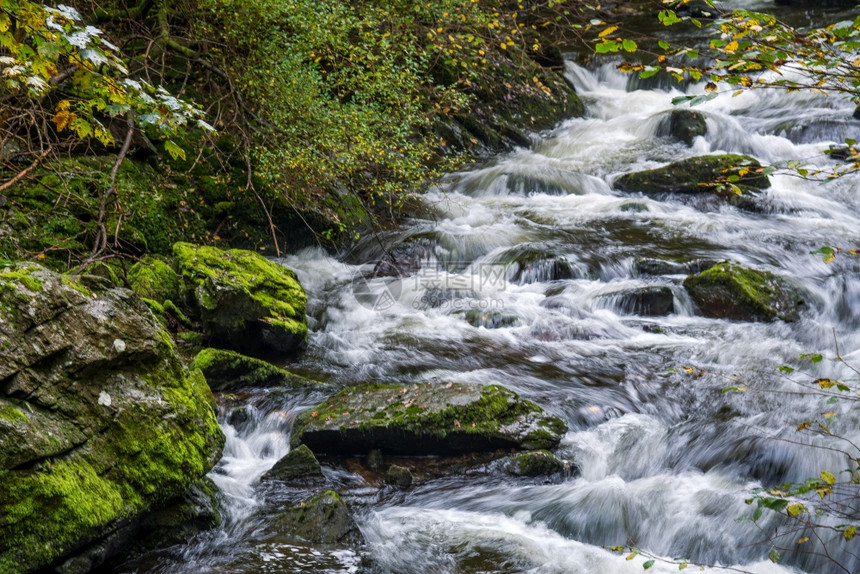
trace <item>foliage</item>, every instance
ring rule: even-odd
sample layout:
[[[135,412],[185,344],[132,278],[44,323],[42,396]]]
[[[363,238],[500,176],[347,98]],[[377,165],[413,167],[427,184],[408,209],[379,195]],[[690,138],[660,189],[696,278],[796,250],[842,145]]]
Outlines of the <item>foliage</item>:
[[[599,54],[635,54],[643,59],[638,62],[624,61],[617,66],[624,72],[637,73],[644,79],[660,73],[668,74],[679,82],[693,81],[704,84],[701,94],[679,96],[672,101],[676,104],[688,103],[693,106],[715,98],[721,91],[722,86],[736,96],[749,89],[781,89],[792,92],[801,90],[847,98],[860,106],[860,16],[811,29],[797,29],[769,14],[748,10],[720,11],[711,0],[705,0],[708,7],[698,18],[681,11],[691,0],[670,0],[657,16],[664,26],[684,25],[702,29],[711,39],[704,44],[688,46],[673,45],[663,39],[639,38],[639,43],[627,37],[618,25],[605,25],[596,38],[595,51]],[[803,177],[830,180],[860,169],[860,156],[854,140],[846,140],[845,150],[836,150],[849,163],[826,169],[806,166],[798,159],[765,168],[772,172],[780,168]]]

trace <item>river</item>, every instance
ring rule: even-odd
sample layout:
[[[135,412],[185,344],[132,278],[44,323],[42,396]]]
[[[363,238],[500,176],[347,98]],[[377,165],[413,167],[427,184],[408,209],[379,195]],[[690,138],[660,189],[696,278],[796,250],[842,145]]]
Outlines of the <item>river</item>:
[[[630,80],[609,64],[591,70],[569,62],[566,73],[586,103],[587,114],[534,137],[532,149],[519,149],[472,171],[452,175],[425,197],[428,215],[407,221],[398,231],[363,239],[351,253],[339,259],[314,248],[285,258],[309,293],[310,348],[296,368],[319,374],[336,386],[368,381],[442,381],[502,383],[565,419],[571,427],[557,453],[580,470],[555,479],[513,479],[489,464],[423,482],[406,492],[382,487],[351,467],[329,463],[324,472],[352,506],[366,543],[364,549],[299,547],[265,533],[266,520],[279,504],[301,494],[275,491],[258,478],[288,451],[290,425],[297,412],[323,399],[324,392],[293,395],[261,390],[247,394],[249,420],[238,423],[222,405],[222,425],[228,438],[224,456],[211,475],[220,488],[224,526],[119,571],[167,572],[568,573],[640,573],[647,556],[628,557],[604,547],[633,545],[658,558],[650,572],[676,572],[679,557],[761,574],[840,572],[828,560],[800,552],[800,531],[776,541],[784,548],[779,565],[767,559],[774,544],[762,541],[784,525],[767,512],[758,523],[737,520],[751,515],[750,490],[846,468],[844,455],[806,445],[821,439],[794,428],[830,409],[839,413],[830,429],[847,438],[860,441],[857,411],[847,400],[831,405],[802,389],[819,376],[857,382],[857,374],[833,359],[837,346],[847,362],[860,367],[860,259],[843,253],[830,265],[811,252],[825,245],[855,248],[860,238],[860,195],[856,176],[823,185],[786,174],[775,174],[754,211],[678,195],[653,198],[612,189],[616,176],[690,156],[716,152],[747,153],[768,164],[802,157],[819,166],[835,165],[820,152],[845,137],[860,138],[851,102],[815,94],[766,91],[726,94],[695,108],[707,115],[708,132],[689,147],[656,134],[678,89],[629,89]],[[684,274],[644,275],[636,262],[642,258],[731,260],[782,275],[802,289],[808,305],[798,322],[751,323],[699,317],[681,284]],[[425,247],[421,269],[399,279],[369,278],[382,249],[411,240]],[[670,315],[640,316],[617,293],[645,286],[667,286],[675,297]],[[477,327],[464,320],[472,309],[490,320]],[[821,363],[799,360],[802,353],[823,353]],[[860,563],[845,553],[837,557],[854,570]],[[559,279],[558,258],[566,260],[569,272]],[[776,370],[781,364],[799,369],[790,376]],[[722,392],[726,387],[744,387],[746,392]]]

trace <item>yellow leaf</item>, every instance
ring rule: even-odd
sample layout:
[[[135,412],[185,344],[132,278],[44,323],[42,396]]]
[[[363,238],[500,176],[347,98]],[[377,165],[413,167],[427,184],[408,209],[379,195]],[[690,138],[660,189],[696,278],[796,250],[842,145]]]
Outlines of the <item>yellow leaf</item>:
[[[857,530],[855,526],[849,526],[843,531],[843,535],[846,540],[850,540],[853,539],[856,534]]]
[[[732,54],[737,51],[738,47],[738,42],[734,41],[732,41],[724,47],[722,51],[726,52],[724,53]]]
[[[603,38],[611,34],[620,28],[617,26],[610,26],[599,33],[598,36],[599,38]]]
[[[8,31],[11,25],[11,20],[6,13],[0,13],[0,32],[4,32]]]
[[[793,517],[803,513],[806,509],[804,505],[799,503],[790,505],[786,509],[789,515]]]
[[[797,542],[798,545],[801,545],[807,542],[808,542],[809,538],[807,537],[802,537],[804,538],[800,538]]]
[[[827,471],[822,471],[820,475],[820,478],[826,483],[830,485],[831,485],[835,484],[835,476],[831,473]]]
[[[745,176],[749,173],[750,169],[749,167],[744,167],[739,170],[738,169],[737,175],[741,177]]]
[[[826,418],[834,417],[837,416],[837,413],[833,411],[829,411],[822,413],[822,416]]]
[[[711,93],[709,92],[713,92],[717,91],[718,87],[716,83],[712,82],[708,82],[705,87],[705,91]]]
[[[818,384],[819,384],[821,388],[826,389],[830,388],[836,385],[836,381],[834,381],[830,379],[818,379],[814,382]]]
[[[69,125],[73,121],[78,117],[74,113],[66,110],[61,110],[52,118],[52,122],[56,124],[58,132],[64,131]]]

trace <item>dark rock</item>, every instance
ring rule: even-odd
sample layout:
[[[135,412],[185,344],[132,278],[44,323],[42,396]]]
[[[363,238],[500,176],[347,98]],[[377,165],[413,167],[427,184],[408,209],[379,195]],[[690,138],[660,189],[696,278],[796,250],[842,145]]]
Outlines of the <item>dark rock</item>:
[[[779,6],[805,6],[817,8],[849,8],[857,6],[857,0],[775,0],[775,4]]]
[[[696,137],[705,135],[707,132],[707,127],[704,114],[693,110],[683,109],[676,109],[667,114],[661,121],[657,131],[657,136],[669,136],[679,140],[690,146]]]
[[[670,287],[666,286],[648,286],[622,291],[600,296],[608,301],[621,312],[626,313],[645,316],[664,316],[672,313],[674,305],[674,296]]]
[[[858,105],[855,109],[852,116],[855,120],[856,119],[860,120],[860,105]]]
[[[505,266],[505,272],[509,281],[521,284],[526,284],[578,278],[584,275],[564,257],[549,253],[531,245],[521,245],[511,249],[497,259],[497,264]]]
[[[429,264],[435,262],[435,241],[425,238],[418,238],[403,242],[393,247],[386,252],[374,268],[373,275],[377,277],[382,276],[390,276],[395,277],[411,275]]]
[[[292,440],[294,444],[305,443],[316,453],[347,455],[365,453],[377,448],[391,455],[418,456],[440,454],[444,455],[510,448],[534,449],[555,447],[567,427],[561,419],[547,415],[538,405],[520,398],[512,391],[496,385],[423,383],[409,386],[373,384],[347,388],[299,416],[294,426]]]
[[[515,315],[502,313],[503,312],[476,309],[472,309],[463,313],[465,320],[474,327],[483,327],[489,329],[493,329],[514,326],[519,323],[519,317]]]
[[[259,356],[271,353],[290,353],[303,349],[307,343],[307,327],[305,317],[306,296],[294,273],[285,267],[274,263],[254,252],[236,249],[222,250],[212,247],[196,246],[186,243],[174,244],[176,263],[188,288],[193,289],[192,298],[206,333],[212,339],[222,345],[243,352]]]
[[[453,306],[456,301],[466,299],[473,299],[477,297],[477,293],[470,289],[456,289],[443,287],[439,288],[434,287],[427,289],[420,299],[415,304],[416,308],[426,309],[429,308],[444,308]]]
[[[21,265],[0,269],[0,485],[0,571],[26,572],[42,568],[64,557],[101,544],[107,553],[120,544],[104,538],[123,524],[138,521],[143,514],[181,496],[210,469],[219,458],[224,438],[216,419],[210,390],[199,370],[186,371],[168,334],[162,330],[140,298],[128,289],[111,289],[97,295],[73,280],[35,265]],[[93,551],[92,560],[105,560],[102,550]]]
[[[378,449],[372,449],[368,454],[364,462],[365,467],[370,470],[375,472],[379,472],[383,469],[384,465],[384,461],[382,452]]]
[[[698,273],[713,266],[719,262],[708,259],[696,259],[683,263],[659,259],[653,259],[645,258],[634,261],[633,266],[634,271],[640,275],[649,275],[653,276],[666,275],[684,275]]]
[[[832,147],[826,152],[831,158],[849,162],[860,161],[860,157],[855,148],[846,145],[842,146]]]
[[[310,498],[295,506],[285,509],[268,523],[268,530],[284,538],[316,544],[331,545],[358,544],[362,538],[347,506],[336,492],[329,490]]]
[[[298,479],[320,479],[324,477],[319,463],[310,449],[304,445],[300,445],[290,450],[287,455],[282,458],[267,472],[262,476],[261,480],[271,480],[292,481]]]
[[[748,156],[726,154],[722,155],[699,156],[675,162],[659,168],[621,175],[615,182],[615,188],[628,192],[641,192],[646,194],[667,193],[699,193],[714,192],[730,202],[736,194],[729,189],[730,184],[736,185],[744,193],[757,189],[764,189],[770,186],[768,177],[758,172],[762,165],[756,160]]]
[[[565,468],[565,464],[551,453],[545,450],[536,450],[538,451],[520,453],[512,457],[505,466],[505,470],[509,473],[515,476],[524,476],[529,477],[546,476],[562,472]]]
[[[413,477],[411,471],[405,467],[396,465],[392,465],[386,473],[385,482],[396,487],[405,489],[410,487],[413,482]]]
[[[199,368],[203,373],[211,389],[215,391],[229,391],[245,387],[262,387],[283,386],[295,388],[312,386],[320,384],[285,370],[263,360],[243,355],[237,352],[207,348],[200,351],[191,364],[191,368]]]
[[[684,286],[704,316],[745,321],[770,321],[776,319],[787,321],[795,321],[798,317],[799,309],[804,303],[795,289],[783,279],[769,272],[757,271],[733,263],[723,262],[703,272],[688,277],[684,282]]]

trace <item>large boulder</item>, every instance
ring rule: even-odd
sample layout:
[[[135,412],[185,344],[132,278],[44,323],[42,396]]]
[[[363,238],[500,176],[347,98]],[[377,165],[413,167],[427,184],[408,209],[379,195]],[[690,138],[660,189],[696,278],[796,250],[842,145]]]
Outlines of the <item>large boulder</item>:
[[[795,321],[804,302],[795,289],[782,278],[769,272],[750,269],[730,262],[722,262],[700,273],[687,277],[683,284],[704,316],[745,321],[768,321],[779,319],[786,321]]]
[[[295,388],[312,386],[320,384],[295,374],[260,359],[246,356],[234,351],[207,348],[200,351],[191,363],[191,368],[197,368],[202,371],[211,389],[215,391],[229,391],[246,387],[288,387]]]
[[[193,303],[198,311],[205,333],[216,343],[253,355],[262,355],[290,353],[303,349],[307,343],[307,327],[305,315],[306,295],[292,270],[270,261],[255,252],[237,249],[223,250],[212,247],[178,243],[174,247],[176,264],[188,287],[193,288]]]
[[[437,384],[423,383],[408,386],[377,384],[349,387],[299,416],[294,426],[292,440],[294,444],[303,443],[316,453],[351,455],[367,453],[376,448],[390,455],[419,456],[435,454],[444,455],[512,448],[527,449],[551,448],[557,445],[567,428],[561,419],[548,415],[536,404],[522,399],[515,393],[501,386],[459,383]]]
[[[80,553],[147,511],[178,499],[213,466],[220,456],[224,438],[216,419],[211,393],[201,372],[184,368],[167,333],[163,331],[143,302],[130,290],[114,289],[95,294],[72,279],[31,264],[0,268],[0,499],[0,572],[27,572],[46,567],[69,555]],[[88,557],[88,563],[98,562],[106,556]]]
[[[280,480],[286,482],[299,480],[308,481],[318,480],[323,478],[322,468],[313,453],[306,445],[300,445],[291,449],[289,453],[282,458],[268,471],[260,479],[264,481],[271,480]]]
[[[295,505],[286,508],[267,522],[267,530],[278,537],[298,542],[338,546],[345,545],[352,546],[362,542],[362,537],[349,509],[345,503],[337,493],[331,490],[327,490]]]
[[[716,190],[718,194],[731,201],[737,201],[735,192],[729,189],[731,184],[737,186],[742,193],[768,188],[770,184],[768,177],[760,172],[761,164],[752,157],[734,154],[724,154],[693,157],[678,161],[659,168],[625,174],[616,179],[613,186],[622,191],[650,194],[665,193],[702,193]]]

